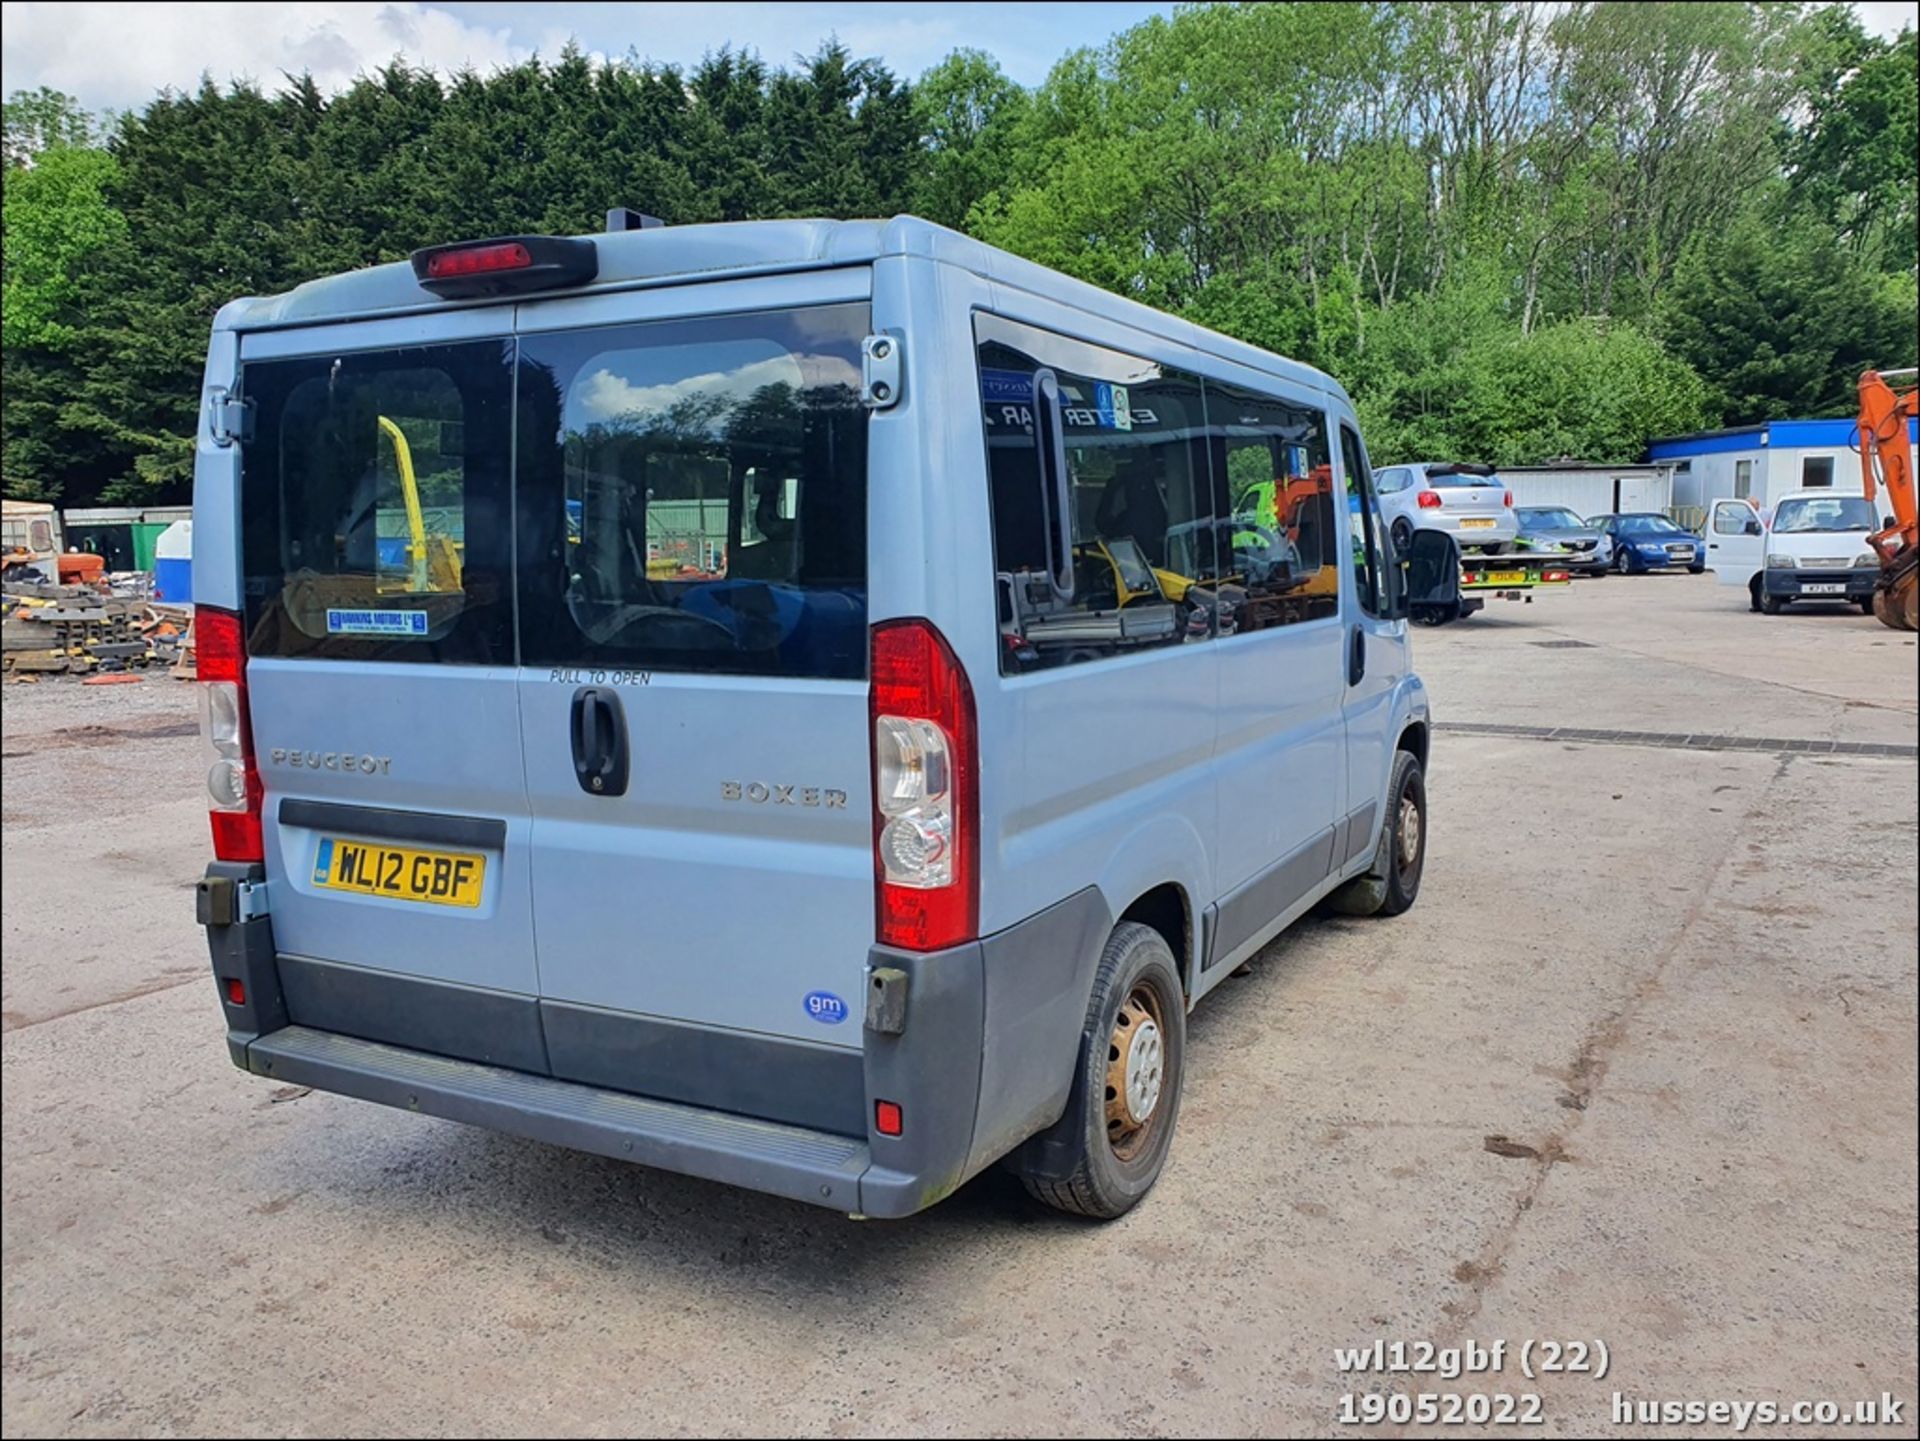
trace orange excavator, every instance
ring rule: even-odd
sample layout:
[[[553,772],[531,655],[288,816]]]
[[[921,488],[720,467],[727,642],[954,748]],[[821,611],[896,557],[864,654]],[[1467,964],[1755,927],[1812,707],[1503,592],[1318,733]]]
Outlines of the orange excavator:
[[[1920,372],[1913,367],[1883,372],[1868,370],[1859,379],[1858,447],[1862,460],[1864,494],[1870,502],[1877,502],[1877,490],[1884,488],[1889,508],[1886,527],[1869,536],[1869,543],[1880,559],[1881,574],[1874,591],[1874,612],[1886,627],[1912,632],[1920,629],[1917,603],[1920,599],[1920,513],[1917,509],[1913,453],[1908,430],[1920,409],[1920,388],[1897,391],[1888,383],[1888,376],[1913,377]]]

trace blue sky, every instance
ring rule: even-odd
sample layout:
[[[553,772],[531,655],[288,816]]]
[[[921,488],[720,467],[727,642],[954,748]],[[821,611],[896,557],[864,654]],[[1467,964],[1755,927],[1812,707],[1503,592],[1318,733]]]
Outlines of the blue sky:
[[[46,3],[10,0],[0,8],[7,41],[0,55],[0,87],[7,92],[46,85],[76,95],[91,109],[137,107],[163,86],[192,88],[204,70],[223,83],[238,74],[275,89],[283,72],[310,71],[330,91],[398,53],[446,72],[470,62],[481,70],[537,53],[552,54],[572,35],[590,52],[619,58],[627,53],[687,65],[726,43],[757,49],[768,61],[786,65],[833,33],[860,56],[876,55],[910,78],[962,45],[986,49],[1021,83],[1037,84],[1062,53],[1097,42],[1153,13],[1171,13],[1172,3],[749,4],[293,3],[260,4]]]

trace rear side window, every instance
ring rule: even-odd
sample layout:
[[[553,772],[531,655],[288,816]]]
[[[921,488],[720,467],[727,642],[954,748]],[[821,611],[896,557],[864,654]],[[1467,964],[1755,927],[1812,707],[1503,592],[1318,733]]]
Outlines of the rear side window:
[[[852,679],[864,676],[866,664],[866,412],[859,400],[860,346],[871,325],[866,304],[848,304],[523,337],[521,344],[519,473],[522,657],[526,663]]]
[[[512,349],[503,341],[252,363],[242,371],[242,392],[255,405],[256,428],[243,456],[242,521],[245,602],[251,655],[509,664],[513,659],[508,518]]]
[[[1018,673],[1206,639],[1212,633],[1222,529],[1213,501],[1200,382],[1196,376],[1131,355],[981,313],[975,317],[993,520],[1003,673]],[[1051,440],[1042,410],[1047,384],[1057,387],[1068,482],[1064,513],[1040,449]],[[1062,524],[1073,584],[1064,581]]]

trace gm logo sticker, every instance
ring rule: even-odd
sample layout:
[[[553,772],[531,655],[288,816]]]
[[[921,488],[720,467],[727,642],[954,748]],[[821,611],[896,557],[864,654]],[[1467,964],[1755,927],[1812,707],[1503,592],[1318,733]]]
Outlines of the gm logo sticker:
[[[846,1019],[848,1012],[847,1004],[834,993],[817,989],[807,994],[803,1003],[807,1013],[813,1020],[830,1025],[838,1025]]]

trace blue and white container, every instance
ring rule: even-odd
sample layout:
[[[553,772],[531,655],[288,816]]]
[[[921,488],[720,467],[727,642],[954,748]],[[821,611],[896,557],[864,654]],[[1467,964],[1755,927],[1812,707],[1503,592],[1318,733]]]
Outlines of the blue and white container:
[[[173,522],[156,540],[154,566],[154,599],[177,605],[192,604],[192,520],[184,519]]]

